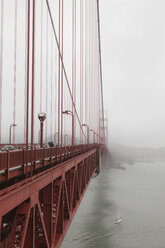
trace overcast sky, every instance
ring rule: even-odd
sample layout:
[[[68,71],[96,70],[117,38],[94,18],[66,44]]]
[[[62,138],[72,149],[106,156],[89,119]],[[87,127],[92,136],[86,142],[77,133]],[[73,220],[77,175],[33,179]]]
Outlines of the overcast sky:
[[[143,146],[165,146],[165,0],[100,0],[101,22],[102,59],[103,73],[105,110],[107,109],[109,120],[109,134],[111,142],[120,143],[128,145]]]
[[[165,0],[100,0],[100,11],[101,31],[102,53],[103,81],[105,109],[107,110],[109,119],[109,139],[111,142],[138,146],[165,146]],[[4,56],[7,62],[3,64],[3,82],[10,82],[2,89],[8,93],[3,92],[3,106],[9,106],[8,98],[11,98],[10,105],[12,106],[13,101],[8,88],[12,91],[13,80],[10,79],[12,75],[14,59],[13,60],[14,39],[7,39],[9,33],[11,36],[14,32],[14,6],[10,4],[10,0],[5,0],[5,15],[4,25],[9,25],[10,29],[4,26],[4,30],[7,30],[4,36],[4,50],[11,53],[13,57],[7,57],[4,51]],[[16,89],[24,95],[24,88],[22,83],[25,73],[20,73],[20,65],[25,59],[19,56],[20,49],[17,55],[18,59],[17,70],[19,70],[17,74],[17,84],[22,86]],[[24,39],[24,30],[21,29],[24,24],[20,21],[25,10],[20,1],[18,1],[18,24],[18,33],[23,33],[22,39]],[[12,119],[12,114],[13,108],[10,107],[10,113],[3,108],[6,118],[3,114],[3,130],[6,130],[5,120]],[[23,120],[21,125],[17,117],[17,123],[19,127],[18,132],[23,132]],[[24,104],[20,105],[17,98],[17,105],[19,105],[21,113],[24,113]],[[67,58],[72,57],[65,54],[65,63],[67,68]],[[21,39],[18,39],[18,48],[20,45]],[[66,44],[68,44],[68,40],[65,35]],[[41,10],[37,8],[39,14]],[[71,22],[71,17],[67,17]],[[38,59],[38,69],[40,64]],[[25,53],[20,52],[21,56]],[[66,13],[72,13],[71,10]],[[70,51],[72,49],[63,49]],[[37,119],[36,123],[40,124]],[[36,29],[40,32],[40,28]],[[4,73],[6,69],[8,73]],[[41,35],[38,35],[39,40]]]

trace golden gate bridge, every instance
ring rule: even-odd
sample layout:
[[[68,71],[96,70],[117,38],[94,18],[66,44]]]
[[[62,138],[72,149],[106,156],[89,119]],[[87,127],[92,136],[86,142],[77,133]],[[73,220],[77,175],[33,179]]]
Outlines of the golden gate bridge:
[[[60,247],[69,226],[94,174],[100,172],[101,158],[106,145],[107,133],[106,119],[104,117],[102,73],[101,57],[99,0],[13,0],[0,0],[0,7],[0,248],[13,247],[37,247]]]

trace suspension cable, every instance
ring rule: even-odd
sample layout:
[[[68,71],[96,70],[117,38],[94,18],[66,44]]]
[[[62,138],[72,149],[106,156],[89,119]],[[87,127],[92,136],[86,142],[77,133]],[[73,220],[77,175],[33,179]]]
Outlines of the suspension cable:
[[[43,58],[42,53],[43,44],[42,46],[43,43],[42,38],[43,40],[43,0],[41,0],[41,33],[40,40],[41,38],[41,42],[40,46],[41,44],[40,51],[40,112],[42,112],[42,87],[43,83],[42,76],[42,56]]]
[[[99,45],[99,49],[100,65],[100,71],[101,87],[101,93],[102,109],[103,120],[104,140],[105,138],[105,132],[104,117],[104,110],[103,95],[103,87],[102,72],[102,66],[101,51],[101,45],[100,30],[100,13],[99,4],[99,0],[97,0],[97,9],[98,25],[98,31]]]
[[[46,12],[46,100],[45,98],[46,102],[46,114],[48,111],[48,12]],[[48,127],[47,127],[48,125],[48,121],[46,117],[45,130],[45,134],[46,142],[47,144],[47,133]]]
[[[58,153],[59,153],[60,137],[60,70],[61,66],[60,61],[60,56],[61,40],[61,20],[60,16],[61,10],[61,1],[59,0],[59,42],[58,57]],[[50,17],[50,12],[48,7],[49,15]],[[51,23],[53,20],[54,19],[51,19]]]
[[[34,88],[35,80],[34,76],[35,70],[35,6],[36,8],[35,4],[35,0],[33,0],[33,10],[32,17],[33,15],[32,26],[32,86],[31,103],[31,175],[32,177],[32,173],[33,167],[32,169],[33,162],[32,164],[33,158],[33,149],[34,133]]]
[[[28,139],[29,123],[29,71],[30,67],[29,69],[30,55],[30,0],[26,0],[28,1],[28,5],[27,22],[27,30],[28,28],[27,33],[28,37],[27,42],[27,79],[26,83],[27,87],[26,100],[27,100],[26,105],[26,178],[27,176],[28,170],[27,172],[28,166]]]
[[[52,102],[53,98],[53,95],[52,97],[53,93],[53,36],[51,33],[51,117],[50,126],[51,140],[52,138],[52,125],[53,111],[52,112],[53,106],[53,100]]]
[[[26,81],[27,73],[27,42],[26,42],[28,37],[27,36],[27,32],[28,22],[27,15],[28,3],[26,0],[25,5],[25,77],[24,92],[24,143],[26,143],[26,118],[27,118],[26,114],[26,110],[27,96],[27,79]]]
[[[52,26],[53,30],[56,43],[59,53],[59,55],[61,62],[64,74],[68,88],[71,99],[72,100],[75,111],[75,113],[77,117],[80,127],[82,130],[82,132],[86,140],[87,140],[87,139],[81,124],[80,119],[77,112],[76,107],[74,102],[73,97],[70,86],[66,71],[63,60],[60,49],[59,43],[58,41],[56,32],[54,22],[52,16],[51,10],[50,9],[49,0],[46,0],[48,10]]]
[[[1,144],[2,134],[1,136],[2,132],[2,82],[3,66],[3,29],[4,13],[4,0],[1,0],[1,30],[0,45],[0,142]]]
[[[15,125],[16,118],[16,84],[17,78],[16,80],[17,72],[17,0],[15,0],[15,21],[14,32],[15,36],[14,41],[14,81],[13,79],[14,84],[13,97],[13,122]],[[15,126],[13,128],[13,145],[15,142]]]
[[[61,68],[61,153],[62,153],[63,137],[63,68]],[[62,60],[63,58],[63,23],[64,25],[63,21],[64,17],[63,11],[64,12],[63,0],[61,1],[61,3],[62,1],[61,6],[62,4],[61,9],[62,14],[61,19],[61,50]]]

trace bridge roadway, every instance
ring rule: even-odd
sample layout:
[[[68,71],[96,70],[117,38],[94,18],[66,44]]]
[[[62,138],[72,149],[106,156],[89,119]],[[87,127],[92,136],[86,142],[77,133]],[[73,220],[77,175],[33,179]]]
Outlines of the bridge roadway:
[[[89,145],[81,145],[72,147],[48,148],[29,150],[26,151],[22,150],[8,151],[0,153],[0,173],[1,171],[0,182],[1,187],[0,194],[0,248],[13,247],[22,248],[37,247],[35,248],[49,247],[56,248],[60,247],[69,226],[83,197],[85,192],[94,173],[99,173],[100,167],[100,161],[104,148],[101,144],[91,144]]]

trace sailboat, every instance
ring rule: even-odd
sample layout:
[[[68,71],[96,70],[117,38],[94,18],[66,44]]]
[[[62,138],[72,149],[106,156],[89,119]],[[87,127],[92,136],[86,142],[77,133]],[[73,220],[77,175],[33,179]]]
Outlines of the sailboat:
[[[118,208],[117,218],[114,222],[114,224],[117,224],[122,222],[121,214]]]

